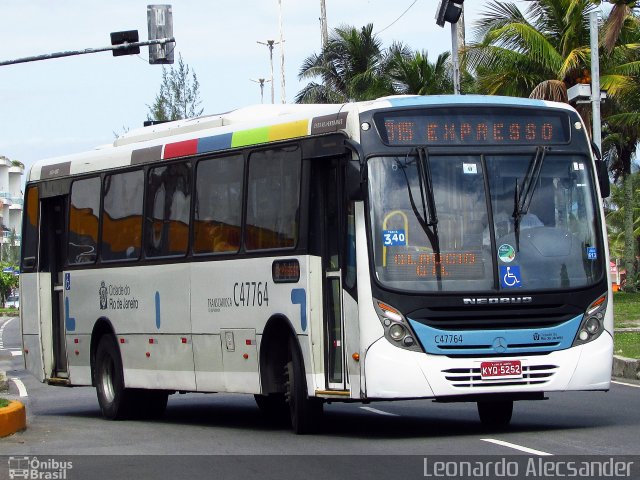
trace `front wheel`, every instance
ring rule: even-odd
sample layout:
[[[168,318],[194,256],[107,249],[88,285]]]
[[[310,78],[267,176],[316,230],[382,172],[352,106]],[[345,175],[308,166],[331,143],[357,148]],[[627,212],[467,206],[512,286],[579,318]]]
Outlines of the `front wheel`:
[[[479,416],[481,421],[484,426],[492,428],[501,427],[506,427],[511,421],[513,409],[513,401],[479,401],[477,404]]]
[[[311,433],[317,429],[319,421],[323,411],[323,404],[321,399],[308,397],[304,367],[301,355],[294,344],[291,348],[291,359],[285,366],[285,375],[286,397],[288,403],[292,429],[297,434],[302,434]]]

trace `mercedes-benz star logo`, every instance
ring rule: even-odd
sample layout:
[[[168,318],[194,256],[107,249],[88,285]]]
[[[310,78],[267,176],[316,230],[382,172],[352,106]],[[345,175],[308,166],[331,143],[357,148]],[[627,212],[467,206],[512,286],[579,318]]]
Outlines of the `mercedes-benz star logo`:
[[[495,338],[492,345],[495,352],[502,353],[507,350],[507,342],[505,338],[501,337],[496,337],[498,338]]]

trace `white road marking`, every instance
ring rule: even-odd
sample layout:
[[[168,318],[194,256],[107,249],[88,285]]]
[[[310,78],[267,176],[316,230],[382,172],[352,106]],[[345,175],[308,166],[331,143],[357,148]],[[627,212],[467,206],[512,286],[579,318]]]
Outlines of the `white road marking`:
[[[636,384],[633,384],[621,382],[616,381],[612,381],[610,382],[615,384],[632,387],[636,388],[640,388],[640,385]]]
[[[393,413],[387,412],[370,407],[362,406],[364,407],[360,407],[361,409],[372,412],[378,414],[388,416],[400,416],[398,415]]]
[[[8,320],[4,322],[0,328],[0,349],[4,349],[3,337],[4,331],[8,324],[12,322],[12,321],[16,319],[16,317],[13,317]]]
[[[552,456],[553,454],[533,449],[515,444],[500,440],[487,438],[479,440],[492,443],[517,450],[527,453],[535,455],[544,456]]]
[[[20,397],[27,397],[28,395],[26,388],[24,384],[19,378],[15,377],[11,377],[11,382],[12,380],[18,389]]]

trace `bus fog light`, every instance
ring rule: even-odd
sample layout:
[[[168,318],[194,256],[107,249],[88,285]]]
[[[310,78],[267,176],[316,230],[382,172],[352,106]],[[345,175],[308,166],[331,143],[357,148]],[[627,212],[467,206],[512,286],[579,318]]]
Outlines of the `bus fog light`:
[[[414,345],[415,341],[412,336],[408,336],[404,339],[403,344],[404,342],[405,346],[409,347]]]
[[[389,328],[389,334],[393,340],[398,341],[402,339],[405,335],[405,330],[403,326],[399,324],[396,323]]]
[[[594,317],[592,317],[587,320],[585,327],[588,333],[592,335],[596,333],[597,333],[600,328],[600,323],[598,319]]]
[[[579,334],[579,336],[580,340],[585,341],[589,338],[589,333],[585,330],[581,330]]]

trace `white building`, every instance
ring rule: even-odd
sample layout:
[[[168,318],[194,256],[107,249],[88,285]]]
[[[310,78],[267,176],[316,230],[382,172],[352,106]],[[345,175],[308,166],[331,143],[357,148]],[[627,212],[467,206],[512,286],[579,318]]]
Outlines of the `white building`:
[[[10,244],[12,240],[12,235],[15,235],[15,245],[19,246],[21,239],[21,230],[23,207],[22,176],[24,172],[24,167],[19,164],[15,165],[12,161],[3,156],[0,156],[0,243],[6,244]]]

